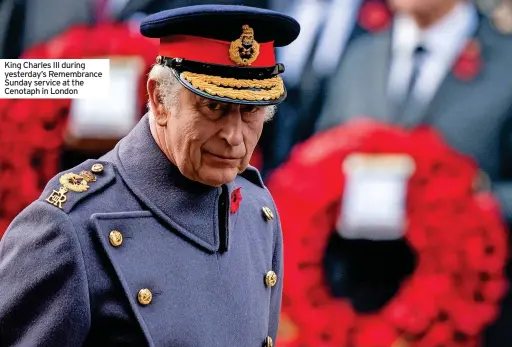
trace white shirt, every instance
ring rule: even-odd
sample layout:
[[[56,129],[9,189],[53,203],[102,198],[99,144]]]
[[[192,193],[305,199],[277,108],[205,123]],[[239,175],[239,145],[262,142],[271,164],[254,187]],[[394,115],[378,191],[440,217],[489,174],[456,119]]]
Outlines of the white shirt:
[[[440,85],[469,39],[474,33],[478,24],[478,16],[475,8],[470,2],[461,2],[447,15],[439,21],[425,30],[421,30],[413,19],[404,15],[395,15],[392,36],[392,55],[388,89],[388,94],[391,99],[399,101],[404,97],[413,67],[413,52],[420,43],[427,51],[422,63],[416,84],[412,94],[415,99],[425,104],[430,102]]]
[[[314,55],[313,66],[316,72],[325,75],[332,73],[337,66],[355,22],[361,0],[296,0],[290,14],[301,24],[301,33],[295,41],[286,47],[278,48],[277,53],[279,61],[285,64],[285,70],[283,77],[289,87],[299,84],[304,69],[316,41],[317,35],[321,35]]]

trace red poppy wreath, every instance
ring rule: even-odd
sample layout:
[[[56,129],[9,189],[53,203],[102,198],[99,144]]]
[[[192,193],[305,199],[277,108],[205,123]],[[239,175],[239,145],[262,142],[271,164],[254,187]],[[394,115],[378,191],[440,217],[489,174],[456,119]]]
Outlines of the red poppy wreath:
[[[361,120],[319,134],[296,148],[288,161],[269,178],[268,185],[278,207],[284,232],[285,262],[283,313],[294,326],[295,336],[286,346],[305,347],[389,347],[478,346],[479,336],[484,328],[496,319],[499,303],[507,288],[503,272],[507,254],[505,229],[495,199],[486,192],[477,191],[474,184],[478,171],[473,162],[449,148],[431,128],[423,127],[408,131],[367,120]],[[359,309],[355,299],[337,295],[326,274],[325,260],[339,214],[347,178],[341,169],[346,158],[355,153],[368,154],[399,154],[411,157],[416,167],[408,179],[405,203],[406,229],[403,240],[417,259],[411,271],[399,284],[395,292],[380,307],[371,311]],[[384,254],[382,262],[396,255]]]
[[[70,99],[0,99],[0,106],[0,183],[0,238],[10,222],[20,211],[37,198],[46,183],[59,169],[59,157],[71,103]],[[147,72],[155,59],[157,52],[157,42],[142,36],[128,23],[101,23],[93,26],[80,25],[72,28],[61,35],[26,51],[20,58],[27,59],[64,59],[118,57],[141,57]],[[145,79],[147,74],[141,74],[138,94],[142,115],[146,102]]]

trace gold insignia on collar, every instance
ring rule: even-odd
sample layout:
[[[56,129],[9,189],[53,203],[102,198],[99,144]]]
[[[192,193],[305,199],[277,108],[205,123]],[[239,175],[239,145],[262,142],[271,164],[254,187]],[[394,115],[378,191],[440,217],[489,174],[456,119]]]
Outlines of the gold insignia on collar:
[[[76,192],[83,192],[89,189],[88,183],[87,182],[85,178],[79,175],[72,173],[68,173],[63,175],[59,178],[59,182],[61,183],[63,187],[69,190]]]
[[[53,190],[52,194],[46,199],[46,201],[55,206],[61,209],[62,209],[62,204],[67,201],[66,193],[69,191],[64,187],[60,187],[59,191]]]
[[[252,64],[257,58],[259,54],[260,46],[258,42],[254,38],[254,30],[248,25],[242,25],[242,33],[240,37],[236,40],[231,42],[229,52],[230,59],[238,65],[243,66],[247,66]]]

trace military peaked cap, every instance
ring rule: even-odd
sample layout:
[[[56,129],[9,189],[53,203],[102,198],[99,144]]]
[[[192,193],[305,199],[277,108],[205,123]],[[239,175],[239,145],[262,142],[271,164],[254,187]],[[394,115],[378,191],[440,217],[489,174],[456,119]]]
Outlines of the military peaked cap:
[[[159,12],[145,18],[141,24],[141,32],[144,36],[160,39],[159,52],[156,63],[169,67],[182,85],[196,94],[219,101],[244,104],[263,105],[278,104],[286,98],[286,90],[280,74],[284,71],[284,65],[276,62],[275,47],[288,45],[296,39],[300,31],[300,26],[296,20],[286,15],[270,10],[238,5],[197,5]]]

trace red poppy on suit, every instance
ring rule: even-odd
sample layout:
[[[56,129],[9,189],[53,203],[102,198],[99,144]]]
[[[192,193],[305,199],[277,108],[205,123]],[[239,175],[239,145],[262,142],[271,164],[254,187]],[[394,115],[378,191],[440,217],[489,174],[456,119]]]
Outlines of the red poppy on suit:
[[[230,210],[231,214],[233,214],[237,212],[239,208],[240,204],[242,200],[241,187],[239,187],[232,191],[231,198]]]
[[[407,347],[458,346],[472,346],[486,326],[496,319],[499,303],[507,289],[504,268],[506,261],[506,232],[496,200],[488,193],[474,191],[473,182],[478,176],[478,169],[473,161],[450,148],[433,128],[423,127],[407,130],[370,120],[351,122],[317,135],[296,147],[289,160],[271,175],[267,184],[279,209],[284,243],[288,246],[284,261],[285,267],[283,312],[297,328],[296,341],[292,341],[288,346],[326,347],[399,346],[402,340]],[[358,313],[347,299],[333,297],[326,282],[322,262],[328,241],[335,227],[345,187],[345,174],[341,169],[344,159],[354,153],[373,154],[406,154],[414,160],[415,171],[407,183],[406,210],[407,229],[404,236],[417,256],[417,265],[412,275],[402,283],[395,296],[378,311],[373,313]]]
[[[384,2],[375,0],[367,1],[361,6],[358,17],[358,22],[360,26],[369,32],[374,33],[382,31],[386,29],[390,26],[391,22],[392,16],[391,12]]]
[[[480,43],[475,39],[471,39],[466,45],[464,49],[456,61],[453,67],[453,72],[454,76],[464,81],[469,81],[476,77],[481,70],[483,65],[481,54],[481,48]]]
[[[0,237],[14,217],[39,196],[45,185],[59,170],[59,156],[64,140],[64,133],[71,103],[70,99],[22,99],[18,100],[0,99],[0,180]],[[129,23],[102,23],[95,26],[79,25],[71,28],[61,35],[47,42],[38,44],[22,54],[21,59],[58,59],[91,58],[114,56],[135,57],[141,58],[148,73],[158,50],[158,40],[152,40],[135,33]],[[146,102],[146,73],[142,73],[139,82],[139,101],[142,115]]]

